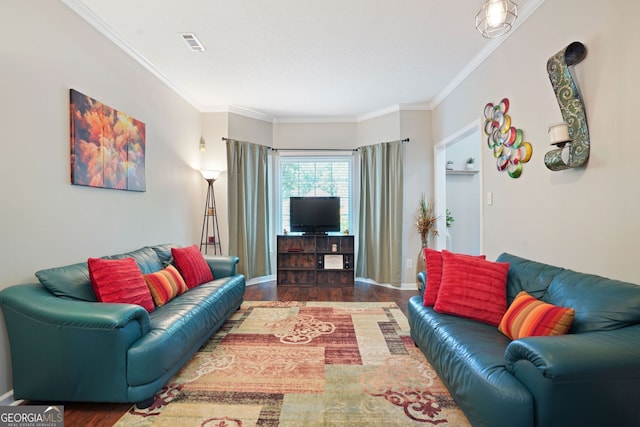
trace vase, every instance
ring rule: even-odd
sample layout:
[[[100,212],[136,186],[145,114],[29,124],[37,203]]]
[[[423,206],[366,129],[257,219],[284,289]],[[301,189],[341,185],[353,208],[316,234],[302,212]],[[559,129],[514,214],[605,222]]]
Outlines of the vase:
[[[426,263],[424,254],[424,250],[427,246],[427,241],[426,237],[422,239],[421,247],[420,249],[417,256],[416,267],[416,285],[418,290],[420,287],[420,283],[417,278],[418,273],[425,271],[426,267]]]

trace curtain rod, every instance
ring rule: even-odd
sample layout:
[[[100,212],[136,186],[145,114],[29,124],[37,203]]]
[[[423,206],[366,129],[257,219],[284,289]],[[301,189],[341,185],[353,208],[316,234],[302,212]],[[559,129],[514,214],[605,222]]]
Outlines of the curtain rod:
[[[337,149],[325,148],[312,149],[308,148],[276,148],[270,147],[271,150],[276,152],[283,151],[329,151],[333,152],[342,151],[354,152],[358,150],[358,148],[354,149],[341,149],[335,148]]]
[[[327,151],[349,151],[354,152],[359,151],[361,147],[358,147],[354,149],[336,149],[326,148],[314,149],[302,148],[298,149],[294,148],[275,148],[271,147],[272,152],[273,151]],[[411,139],[407,138],[401,140],[402,143],[406,143],[410,141],[410,140]]]
[[[361,147],[353,149],[339,149],[321,148],[317,149],[303,148],[280,148],[268,147],[273,151],[277,151],[275,152],[282,151],[330,151],[334,152],[339,151],[349,151],[353,152],[358,151]],[[409,137],[401,140],[402,143],[407,143],[410,141]],[[227,141],[231,138],[222,137],[222,141]]]

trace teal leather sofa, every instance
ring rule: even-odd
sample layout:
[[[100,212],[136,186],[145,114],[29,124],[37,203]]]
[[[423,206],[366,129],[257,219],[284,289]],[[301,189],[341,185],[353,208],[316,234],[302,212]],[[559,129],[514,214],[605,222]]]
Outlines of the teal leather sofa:
[[[97,302],[90,282],[87,262],[39,271],[35,274],[41,282],[11,286],[0,292],[0,301],[10,343],[14,398],[50,402],[82,401],[87,402],[137,402],[141,408],[153,403],[153,397],[242,303],[245,290],[245,277],[235,272],[239,258],[231,256],[206,257],[215,279],[192,289],[150,312],[138,305]],[[159,271],[172,262],[171,245],[158,245],[103,258],[117,259],[133,257],[144,274]]]
[[[439,313],[423,305],[422,296],[413,296],[408,303],[408,317],[412,338],[432,365],[472,424],[476,426],[503,427],[640,426],[640,286],[573,271],[529,260],[505,253],[496,260],[510,263],[507,286],[508,305],[522,289],[540,299],[552,304],[575,309],[575,320],[568,335],[552,337],[531,337],[511,341],[495,327],[464,318]],[[420,272],[419,279],[424,288],[425,274]]]

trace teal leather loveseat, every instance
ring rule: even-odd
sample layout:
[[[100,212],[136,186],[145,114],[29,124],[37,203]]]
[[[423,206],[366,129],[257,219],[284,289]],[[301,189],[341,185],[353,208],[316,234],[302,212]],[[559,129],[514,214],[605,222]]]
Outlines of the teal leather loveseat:
[[[510,263],[507,284],[507,301],[509,305],[522,289],[537,298],[555,305],[575,309],[575,319],[569,333],[563,336],[522,338],[512,341],[493,326],[464,318],[435,312],[433,307],[425,307],[421,296],[412,297],[407,308],[412,338],[435,369],[473,426],[503,427],[640,426],[640,286],[556,267],[503,253],[496,261]],[[426,277],[422,272],[418,277],[424,287]]]
[[[153,403],[153,397],[242,303],[245,290],[245,277],[235,272],[238,257],[228,256],[205,257],[215,279],[189,290],[149,313],[139,305],[97,302],[90,281],[87,262],[39,271],[35,274],[41,282],[11,286],[0,292],[0,301],[8,333],[11,355],[14,399],[52,402],[78,401],[91,402],[137,402],[141,408]],[[158,245],[104,258],[115,259],[132,257],[144,274],[159,271],[172,262],[171,245]]]

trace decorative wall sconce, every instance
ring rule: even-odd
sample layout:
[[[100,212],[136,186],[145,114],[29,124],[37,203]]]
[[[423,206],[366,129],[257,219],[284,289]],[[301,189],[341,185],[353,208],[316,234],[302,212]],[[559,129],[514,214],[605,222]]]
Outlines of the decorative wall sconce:
[[[547,168],[553,171],[557,171],[581,166],[588,160],[590,148],[589,134],[583,100],[570,68],[583,60],[586,56],[586,48],[581,42],[574,42],[547,60],[547,69],[563,118],[564,122],[549,127],[549,133],[550,143],[556,147],[545,154],[544,161]]]
[[[565,122],[553,125],[550,126],[548,131],[551,144],[556,146],[560,148],[564,148],[566,144],[571,142],[571,139],[569,135],[568,125]]]
[[[201,137],[199,143],[199,151],[203,152],[206,151],[206,143],[203,137]]]

